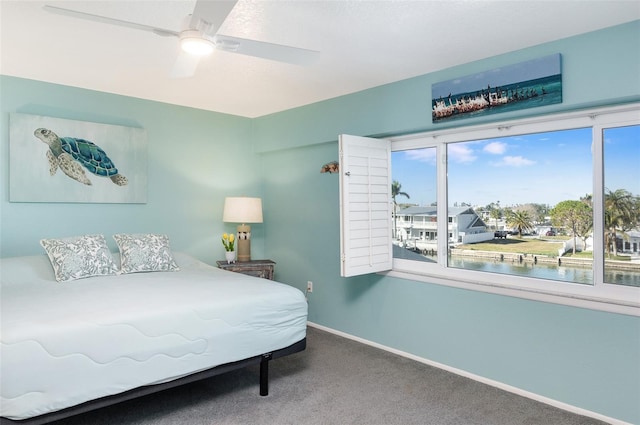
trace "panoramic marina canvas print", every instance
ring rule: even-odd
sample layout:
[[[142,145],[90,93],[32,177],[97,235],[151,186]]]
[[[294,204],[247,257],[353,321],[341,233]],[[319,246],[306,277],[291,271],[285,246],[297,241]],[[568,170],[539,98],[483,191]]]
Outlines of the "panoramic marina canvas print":
[[[139,128],[95,123],[16,113],[10,115],[10,202],[68,202],[91,203],[145,203],[147,194],[147,161],[146,130]]]
[[[434,123],[456,120],[548,105],[562,102],[561,54],[554,54],[532,60],[438,83],[432,85],[432,119]]]

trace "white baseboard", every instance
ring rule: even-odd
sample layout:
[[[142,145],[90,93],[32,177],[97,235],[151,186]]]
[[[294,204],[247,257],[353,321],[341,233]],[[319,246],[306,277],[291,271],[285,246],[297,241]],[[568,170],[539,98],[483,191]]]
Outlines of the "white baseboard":
[[[521,396],[567,411],[606,422],[612,425],[632,425],[632,424],[612,418],[584,409],[546,397],[506,384],[493,380],[459,369],[437,362],[433,361],[399,350],[370,341],[365,339],[330,328],[312,322],[308,322],[309,326],[349,339],[377,348],[447,371],[500,389]]]

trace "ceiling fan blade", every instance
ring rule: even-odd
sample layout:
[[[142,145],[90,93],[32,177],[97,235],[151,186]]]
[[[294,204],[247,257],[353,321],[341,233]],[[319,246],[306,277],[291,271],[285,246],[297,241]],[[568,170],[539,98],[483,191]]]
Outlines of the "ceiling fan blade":
[[[193,55],[183,51],[180,51],[171,71],[169,75],[172,79],[189,78],[194,75],[200,60],[201,56]]]
[[[214,42],[218,49],[271,60],[299,65],[309,65],[319,58],[319,52],[312,50],[271,43],[234,37],[219,34],[214,37]]]
[[[191,18],[187,17],[188,24],[187,31],[178,32],[170,30],[118,19],[50,5],[42,6],[46,11],[57,14],[111,25],[115,25],[154,33],[163,36],[171,36],[180,38],[189,36],[190,30],[196,30],[200,37],[205,40],[213,41],[217,49],[265,59],[300,65],[306,65],[311,63],[319,57],[319,52],[307,49],[254,40],[216,34],[237,3],[237,0],[197,0]],[[171,78],[187,78],[193,76],[201,58],[181,51],[170,74]]]
[[[139,30],[148,31],[163,36],[179,36],[177,32],[165,29],[159,28],[122,20],[73,10],[50,5],[44,5],[43,8],[49,12],[61,15],[108,24],[121,26]]]
[[[218,32],[223,23],[236,4],[238,0],[218,0],[214,1],[208,0],[198,0],[193,11],[189,28],[194,29],[198,29],[209,35],[213,35]]]

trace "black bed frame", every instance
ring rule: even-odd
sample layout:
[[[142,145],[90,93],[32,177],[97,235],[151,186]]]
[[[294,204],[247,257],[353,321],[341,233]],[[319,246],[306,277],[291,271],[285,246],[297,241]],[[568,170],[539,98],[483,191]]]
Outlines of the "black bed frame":
[[[0,417],[0,425],[33,425],[44,424],[73,416],[143,396],[215,376],[252,365],[260,364],[260,396],[268,396],[268,368],[270,360],[296,353],[306,349],[306,338],[303,339],[285,348],[253,357],[217,366],[213,368],[182,377],[175,380],[163,383],[135,388],[125,392],[93,400],[61,410],[22,420],[16,420]]]

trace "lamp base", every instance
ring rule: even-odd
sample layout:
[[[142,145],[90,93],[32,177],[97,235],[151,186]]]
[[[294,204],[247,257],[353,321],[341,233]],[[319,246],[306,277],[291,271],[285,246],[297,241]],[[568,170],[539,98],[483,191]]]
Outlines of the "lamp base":
[[[237,262],[247,262],[251,260],[250,247],[250,240],[251,230],[249,225],[242,224],[237,226]]]

